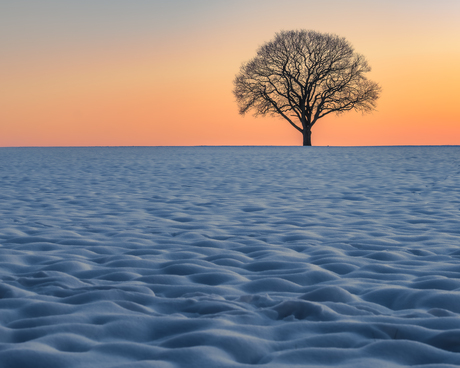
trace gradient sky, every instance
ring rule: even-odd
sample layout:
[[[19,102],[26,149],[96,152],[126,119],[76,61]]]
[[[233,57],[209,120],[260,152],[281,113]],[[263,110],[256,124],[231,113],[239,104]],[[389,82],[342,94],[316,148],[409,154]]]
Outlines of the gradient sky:
[[[255,56],[256,49],[280,30],[307,29],[338,34],[351,42],[356,51],[365,55],[373,69],[368,77],[382,85],[383,91],[376,112],[366,115],[348,113],[341,116],[329,116],[317,122],[313,129],[313,145],[423,145],[460,144],[460,0],[322,0],[123,0],[0,0],[0,146],[260,145],[301,145],[302,135],[281,119],[246,116],[240,116],[232,93],[234,77],[242,63]]]

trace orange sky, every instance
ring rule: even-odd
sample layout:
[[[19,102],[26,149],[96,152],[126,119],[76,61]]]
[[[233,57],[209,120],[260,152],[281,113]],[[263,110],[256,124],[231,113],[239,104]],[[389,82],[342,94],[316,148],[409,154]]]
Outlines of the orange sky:
[[[313,145],[421,145],[460,144],[460,42],[460,0],[351,1],[329,0],[319,3],[307,0],[265,1],[260,0],[223,2],[212,0],[135,1],[109,0],[69,2],[43,0],[39,2],[20,0],[0,5],[0,146],[239,145],[301,145],[301,135],[283,120],[239,115],[232,93],[232,81],[242,62],[253,57],[258,46],[272,38],[276,31],[301,28],[334,33],[347,38],[368,60],[373,69],[369,76],[384,88],[375,113],[368,115],[350,113],[337,117],[331,116],[319,121],[313,129]]]

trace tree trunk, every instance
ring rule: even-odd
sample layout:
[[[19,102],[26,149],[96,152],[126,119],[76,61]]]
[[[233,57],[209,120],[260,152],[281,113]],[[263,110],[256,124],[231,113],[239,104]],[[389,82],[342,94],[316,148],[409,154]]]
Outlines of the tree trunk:
[[[309,128],[305,128],[303,132],[303,146],[311,146],[311,129]]]

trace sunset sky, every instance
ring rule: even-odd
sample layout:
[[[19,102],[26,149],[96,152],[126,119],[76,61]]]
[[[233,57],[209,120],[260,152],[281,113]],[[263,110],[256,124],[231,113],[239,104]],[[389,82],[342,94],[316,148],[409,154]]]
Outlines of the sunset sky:
[[[301,135],[284,120],[266,117],[240,116],[232,91],[234,78],[243,62],[253,58],[259,45],[272,39],[279,30],[307,29],[338,34],[346,38],[370,63],[373,71],[367,76],[382,86],[383,92],[375,112],[367,115],[352,113],[324,118],[313,127],[313,145],[359,146],[376,145],[460,145],[460,0],[282,0],[13,0],[0,0],[0,146],[137,146],[224,145],[301,145]]]

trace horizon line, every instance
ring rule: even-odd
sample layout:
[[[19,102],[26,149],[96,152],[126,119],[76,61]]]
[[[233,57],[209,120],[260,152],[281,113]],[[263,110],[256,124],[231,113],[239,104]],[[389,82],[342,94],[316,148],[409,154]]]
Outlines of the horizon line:
[[[309,147],[307,148],[322,147],[348,148],[355,147],[398,147],[458,147],[460,144],[442,144],[438,145],[434,144],[430,145],[431,144],[408,144],[406,145],[402,144],[400,145],[331,145],[319,145],[313,146],[291,145],[154,145],[150,146],[138,145],[96,145],[56,146],[0,146],[0,148],[156,148],[154,147],[163,148],[169,147],[174,148],[181,148],[204,147]]]

